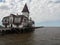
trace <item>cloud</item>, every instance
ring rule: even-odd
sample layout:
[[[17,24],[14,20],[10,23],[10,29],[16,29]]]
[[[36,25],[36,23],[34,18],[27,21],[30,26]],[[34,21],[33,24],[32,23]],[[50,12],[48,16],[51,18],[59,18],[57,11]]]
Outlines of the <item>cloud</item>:
[[[5,2],[5,0],[0,0],[0,4],[2,2]]]
[[[51,0],[50,2],[56,3],[60,3],[60,0]]]
[[[0,0],[1,3],[3,1],[1,0]]]
[[[33,2],[32,2],[30,7],[31,9],[30,8],[31,16],[36,22],[40,22],[49,21],[60,20],[59,16],[60,18],[60,12],[59,14],[60,10],[60,4],[48,3],[51,1],[49,0],[42,0],[36,1],[38,0],[33,0]]]
[[[57,4],[54,2],[60,2],[59,0],[10,0],[6,0],[5,3],[0,4],[0,13],[1,15],[0,16],[1,20],[4,16],[6,16],[10,14],[11,13],[15,13],[13,14],[19,13],[20,15],[25,3],[27,3],[30,13],[30,18],[31,16],[33,20],[37,23],[49,21],[55,21],[60,20],[60,4],[57,3]],[[50,2],[52,1],[52,3]],[[3,12],[1,12],[1,11],[2,11]],[[2,18],[1,18],[1,17],[2,17]]]
[[[0,5],[0,9],[5,10],[9,10],[10,8],[6,5],[2,5],[1,7]]]

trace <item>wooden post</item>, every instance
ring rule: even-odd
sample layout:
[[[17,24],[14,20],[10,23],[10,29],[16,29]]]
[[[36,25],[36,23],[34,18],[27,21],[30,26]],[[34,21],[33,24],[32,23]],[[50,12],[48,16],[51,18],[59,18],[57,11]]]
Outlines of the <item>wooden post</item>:
[[[19,26],[20,25],[17,25],[17,29]]]
[[[7,28],[7,25],[5,25],[5,28]]]
[[[11,23],[11,27],[12,29],[12,25]]]

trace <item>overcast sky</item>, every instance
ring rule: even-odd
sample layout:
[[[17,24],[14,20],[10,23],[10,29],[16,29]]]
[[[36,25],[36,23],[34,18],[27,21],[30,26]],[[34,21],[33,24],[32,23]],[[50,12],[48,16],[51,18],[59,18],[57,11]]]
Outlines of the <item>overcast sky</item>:
[[[2,19],[2,18],[9,15],[11,14],[9,13],[18,14],[16,13],[21,14],[21,12],[23,8],[25,3],[27,3],[30,13],[30,17],[32,17],[32,18],[35,22],[36,26],[60,26],[60,0],[0,0],[0,23]]]

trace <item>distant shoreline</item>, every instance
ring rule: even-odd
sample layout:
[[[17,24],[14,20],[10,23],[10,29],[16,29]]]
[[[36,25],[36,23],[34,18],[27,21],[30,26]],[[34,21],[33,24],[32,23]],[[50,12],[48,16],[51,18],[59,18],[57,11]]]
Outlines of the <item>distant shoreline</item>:
[[[58,25],[57,27],[55,26],[56,27],[52,26],[45,27],[47,26],[41,26],[37,27],[34,28],[60,28]]]
[[[40,26],[38,27],[34,27],[37,28],[44,28],[44,26]]]

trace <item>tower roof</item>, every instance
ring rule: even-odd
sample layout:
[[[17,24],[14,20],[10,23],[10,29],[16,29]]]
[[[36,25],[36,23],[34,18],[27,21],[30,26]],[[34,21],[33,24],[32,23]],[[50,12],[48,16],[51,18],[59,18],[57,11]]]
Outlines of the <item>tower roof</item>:
[[[28,12],[29,14],[29,11],[27,5],[26,3],[22,11],[23,12]]]

